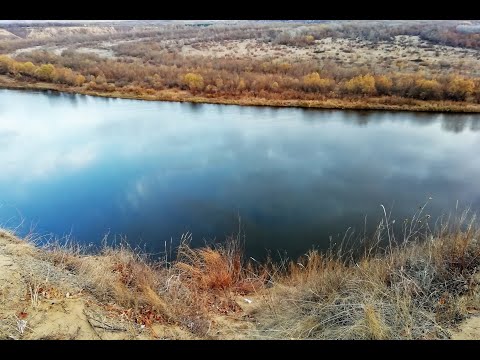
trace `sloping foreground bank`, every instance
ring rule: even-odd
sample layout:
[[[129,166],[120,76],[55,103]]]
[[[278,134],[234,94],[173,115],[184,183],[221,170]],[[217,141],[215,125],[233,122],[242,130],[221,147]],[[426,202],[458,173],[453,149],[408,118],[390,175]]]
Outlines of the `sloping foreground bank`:
[[[272,98],[227,96],[220,96],[210,97],[199,95],[194,95],[187,91],[181,90],[160,90],[146,93],[119,89],[110,91],[90,90],[85,87],[71,86],[42,82],[33,82],[17,81],[5,76],[0,75],[0,88],[9,89],[42,90],[50,90],[62,92],[112,98],[134,99],[138,100],[184,102],[230,105],[251,106],[290,107],[320,109],[376,110],[398,111],[433,112],[466,113],[480,113],[480,104],[457,101],[416,100],[392,96],[333,98],[327,98],[323,100],[279,99]]]
[[[288,264],[247,264],[242,257],[242,251],[237,239],[231,239],[216,248],[191,249],[183,239],[175,261],[170,263],[167,258],[152,262],[124,244],[115,248],[105,247],[96,254],[88,254],[77,246],[56,242],[37,247],[33,238],[22,240],[7,231],[0,231],[0,339],[249,339],[277,338],[296,339],[417,339],[480,338],[479,320],[480,298],[480,245],[474,217],[462,216],[454,225],[441,223],[433,235],[425,224],[428,217],[420,212],[402,224],[405,230],[403,240],[395,239],[391,230],[393,222],[386,218],[368,240],[362,238],[355,255],[344,245],[321,254],[312,250],[303,258]],[[384,241],[389,244],[385,250],[378,246]]]

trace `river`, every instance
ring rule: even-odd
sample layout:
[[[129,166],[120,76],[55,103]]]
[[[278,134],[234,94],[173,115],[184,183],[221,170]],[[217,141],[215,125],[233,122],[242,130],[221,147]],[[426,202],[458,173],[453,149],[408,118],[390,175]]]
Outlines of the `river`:
[[[249,256],[264,257],[267,251],[297,256],[314,247],[322,249],[343,236],[348,228],[358,234],[365,231],[365,216],[368,230],[375,226],[383,214],[381,203],[392,213],[392,218],[401,220],[412,215],[427,198],[433,198],[425,210],[435,218],[456,208],[456,203],[478,209],[480,202],[480,115],[428,113],[319,110],[137,101],[55,93],[0,90],[0,222],[4,227],[15,228],[19,234],[54,234],[59,237],[66,236],[85,244],[99,244],[105,235],[109,241],[119,241],[121,234],[134,246],[139,245],[151,252],[163,251],[166,243],[176,245],[184,232],[191,232],[194,246],[221,241],[240,230]]]

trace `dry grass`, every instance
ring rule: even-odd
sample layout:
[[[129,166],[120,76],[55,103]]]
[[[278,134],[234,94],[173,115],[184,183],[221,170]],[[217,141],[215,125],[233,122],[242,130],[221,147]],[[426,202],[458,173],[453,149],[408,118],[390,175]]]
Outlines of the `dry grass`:
[[[178,326],[200,338],[230,338],[242,332],[244,337],[264,338],[363,339],[427,339],[450,338],[452,329],[470,313],[480,310],[479,274],[480,258],[479,230],[475,215],[467,211],[447,219],[441,217],[431,229],[425,203],[411,219],[395,224],[386,211],[374,234],[356,240],[346,235],[340,244],[324,252],[311,251],[297,261],[285,263],[252,264],[246,261],[240,236],[229,238],[224,244],[196,249],[190,246],[191,234],[183,236],[175,258],[165,256],[155,260],[123,241],[117,246],[104,246],[97,254],[64,240],[48,242],[38,251],[29,253],[41,258],[40,265],[31,269],[32,274],[41,268],[50,269],[29,280],[32,308],[37,307],[55,286],[56,269],[74,274],[82,293],[99,309],[107,310],[111,316],[128,320],[136,328],[154,329],[155,324]],[[243,328],[233,326],[245,313],[238,302],[238,294],[254,300],[254,309],[248,315],[255,320],[255,325]],[[217,321],[220,315],[225,320]]]
[[[235,295],[250,293],[263,286],[263,281],[251,265],[246,266],[242,259],[243,251],[239,241],[235,238],[230,239],[223,244],[214,248],[193,249],[189,245],[189,235],[183,237],[181,245],[178,249],[175,262],[169,261],[167,256],[152,262],[148,255],[129,247],[125,241],[114,247],[104,245],[100,253],[90,254],[84,249],[69,242],[53,241],[44,246],[46,250],[44,257],[59,267],[69,270],[85,280],[85,290],[106,308],[141,325],[150,326],[156,323],[179,325],[200,336],[207,336],[211,323],[211,317],[219,314],[228,315],[242,310],[235,301]]]
[[[480,233],[476,225],[476,217],[467,212],[449,222],[438,222],[436,230],[430,230],[426,221],[430,215],[422,215],[423,207],[411,220],[403,223],[403,239],[396,239],[392,230],[393,222],[386,218],[378,227],[372,243],[363,242],[365,248],[362,252],[338,249],[322,254],[312,250],[302,261],[290,264],[287,273],[276,278],[275,292],[271,294],[263,309],[258,311],[260,327],[259,335],[263,337],[282,338],[357,339],[413,339],[450,338],[449,329],[465,317],[469,310],[480,310],[480,299],[476,274],[480,265],[480,244],[476,241]]]
[[[236,238],[230,238],[223,244],[219,246],[196,249],[192,249],[187,242],[182,242],[178,251],[178,256],[174,266],[180,271],[180,276],[183,282],[188,283],[193,288],[198,288],[204,291],[218,290],[224,292],[231,292],[241,294],[252,292],[263,285],[265,276],[260,276],[253,268],[251,264],[245,265],[243,258],[243,250],[239,237]]]

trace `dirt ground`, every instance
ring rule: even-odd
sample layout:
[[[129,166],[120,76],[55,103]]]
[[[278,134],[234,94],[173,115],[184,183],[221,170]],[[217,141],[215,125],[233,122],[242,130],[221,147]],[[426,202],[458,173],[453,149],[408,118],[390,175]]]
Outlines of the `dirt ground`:
[[[452,337],[453,340],[480,340],[480,316],[476,316],[466,320],[460,327],[458,331],[453,332]]]

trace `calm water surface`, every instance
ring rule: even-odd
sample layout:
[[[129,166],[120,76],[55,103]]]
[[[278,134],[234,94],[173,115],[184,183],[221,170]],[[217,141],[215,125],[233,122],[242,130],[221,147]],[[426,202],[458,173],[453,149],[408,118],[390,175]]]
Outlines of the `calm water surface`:
[[[457,202],[478,209],[480,204],[480,118],[476,115],[461,115],[379,112],[333,111],[168,103],[97,98],[88,96],[0,90],[0,222],[10,228],[19,226],[19,232],[53,233],[61,236],[67,234],[84,243],[98,243],[108,232],[110,240],[121,234],[134,244],[144,244],[149,251],[160,251],[171,238],[175,244],[185,231],[193,232],[193,244],[222,240],[240,227],[245,235],[248,255],[262,257],[267,249],[297,256],[313,246],[324,248],[330,243],[329,236],[337,237],[350,226],[363,233],[365,214],[371,227],[381,218],[381,203],[392,210],[393,218],[403,219],[413,213],[430,195],[433,199],[428,208],[432,218],[454,209]]]

